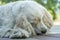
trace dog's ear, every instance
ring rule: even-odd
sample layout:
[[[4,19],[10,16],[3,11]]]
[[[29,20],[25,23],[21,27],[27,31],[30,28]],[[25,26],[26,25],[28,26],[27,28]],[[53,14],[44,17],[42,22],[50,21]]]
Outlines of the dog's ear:
[[[46,10],[48,9],[44,9],[44,13],[45,13],[43,17],[43,21],[45,25],[49,28],[51,28],[53,25],[53,20],[51,14]]]

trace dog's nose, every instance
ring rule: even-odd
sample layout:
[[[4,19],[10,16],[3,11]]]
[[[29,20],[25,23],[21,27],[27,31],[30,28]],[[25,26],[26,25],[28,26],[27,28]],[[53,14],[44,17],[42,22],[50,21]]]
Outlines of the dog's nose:
[[[42,29],[41,34],[45,34],[47,32],[46,28],[45,30],[43,30]]]

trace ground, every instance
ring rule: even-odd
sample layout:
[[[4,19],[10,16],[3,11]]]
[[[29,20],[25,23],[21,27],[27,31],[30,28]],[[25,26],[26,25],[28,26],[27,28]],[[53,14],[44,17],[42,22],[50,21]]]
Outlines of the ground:
[[[36,36],[30,38],[22,39],[14,39],[4,38],[0,38],[0,40],[60,40],[60,22],[55,22],[54,25],[51,30],[50,34],[46,35],[42,35]]]

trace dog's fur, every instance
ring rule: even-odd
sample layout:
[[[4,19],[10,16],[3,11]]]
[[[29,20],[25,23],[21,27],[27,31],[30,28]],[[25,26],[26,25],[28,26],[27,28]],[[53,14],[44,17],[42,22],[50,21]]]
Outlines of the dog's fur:
[[[5,5],[1,5],[0,8],[0,37],[7,37],[11,38],[18,37],[20,38],[24,37],[28,37],[38,34],[36,33],[42,34],[41,31],[46,31],[44,30],[48,31],[49,31],[49,30],[52,26],[53,25],[51,16],[50,16],[48,11],[41,5],[36,2],[32,1],[15,1],[17,2],[12,2]]]

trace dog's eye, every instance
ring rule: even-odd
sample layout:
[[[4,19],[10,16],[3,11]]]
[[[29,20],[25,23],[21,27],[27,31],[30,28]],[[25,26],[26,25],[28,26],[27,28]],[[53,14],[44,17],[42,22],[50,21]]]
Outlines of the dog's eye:
[[[31,23],[31,24],[34,28],[36,25],[37,24]]]

